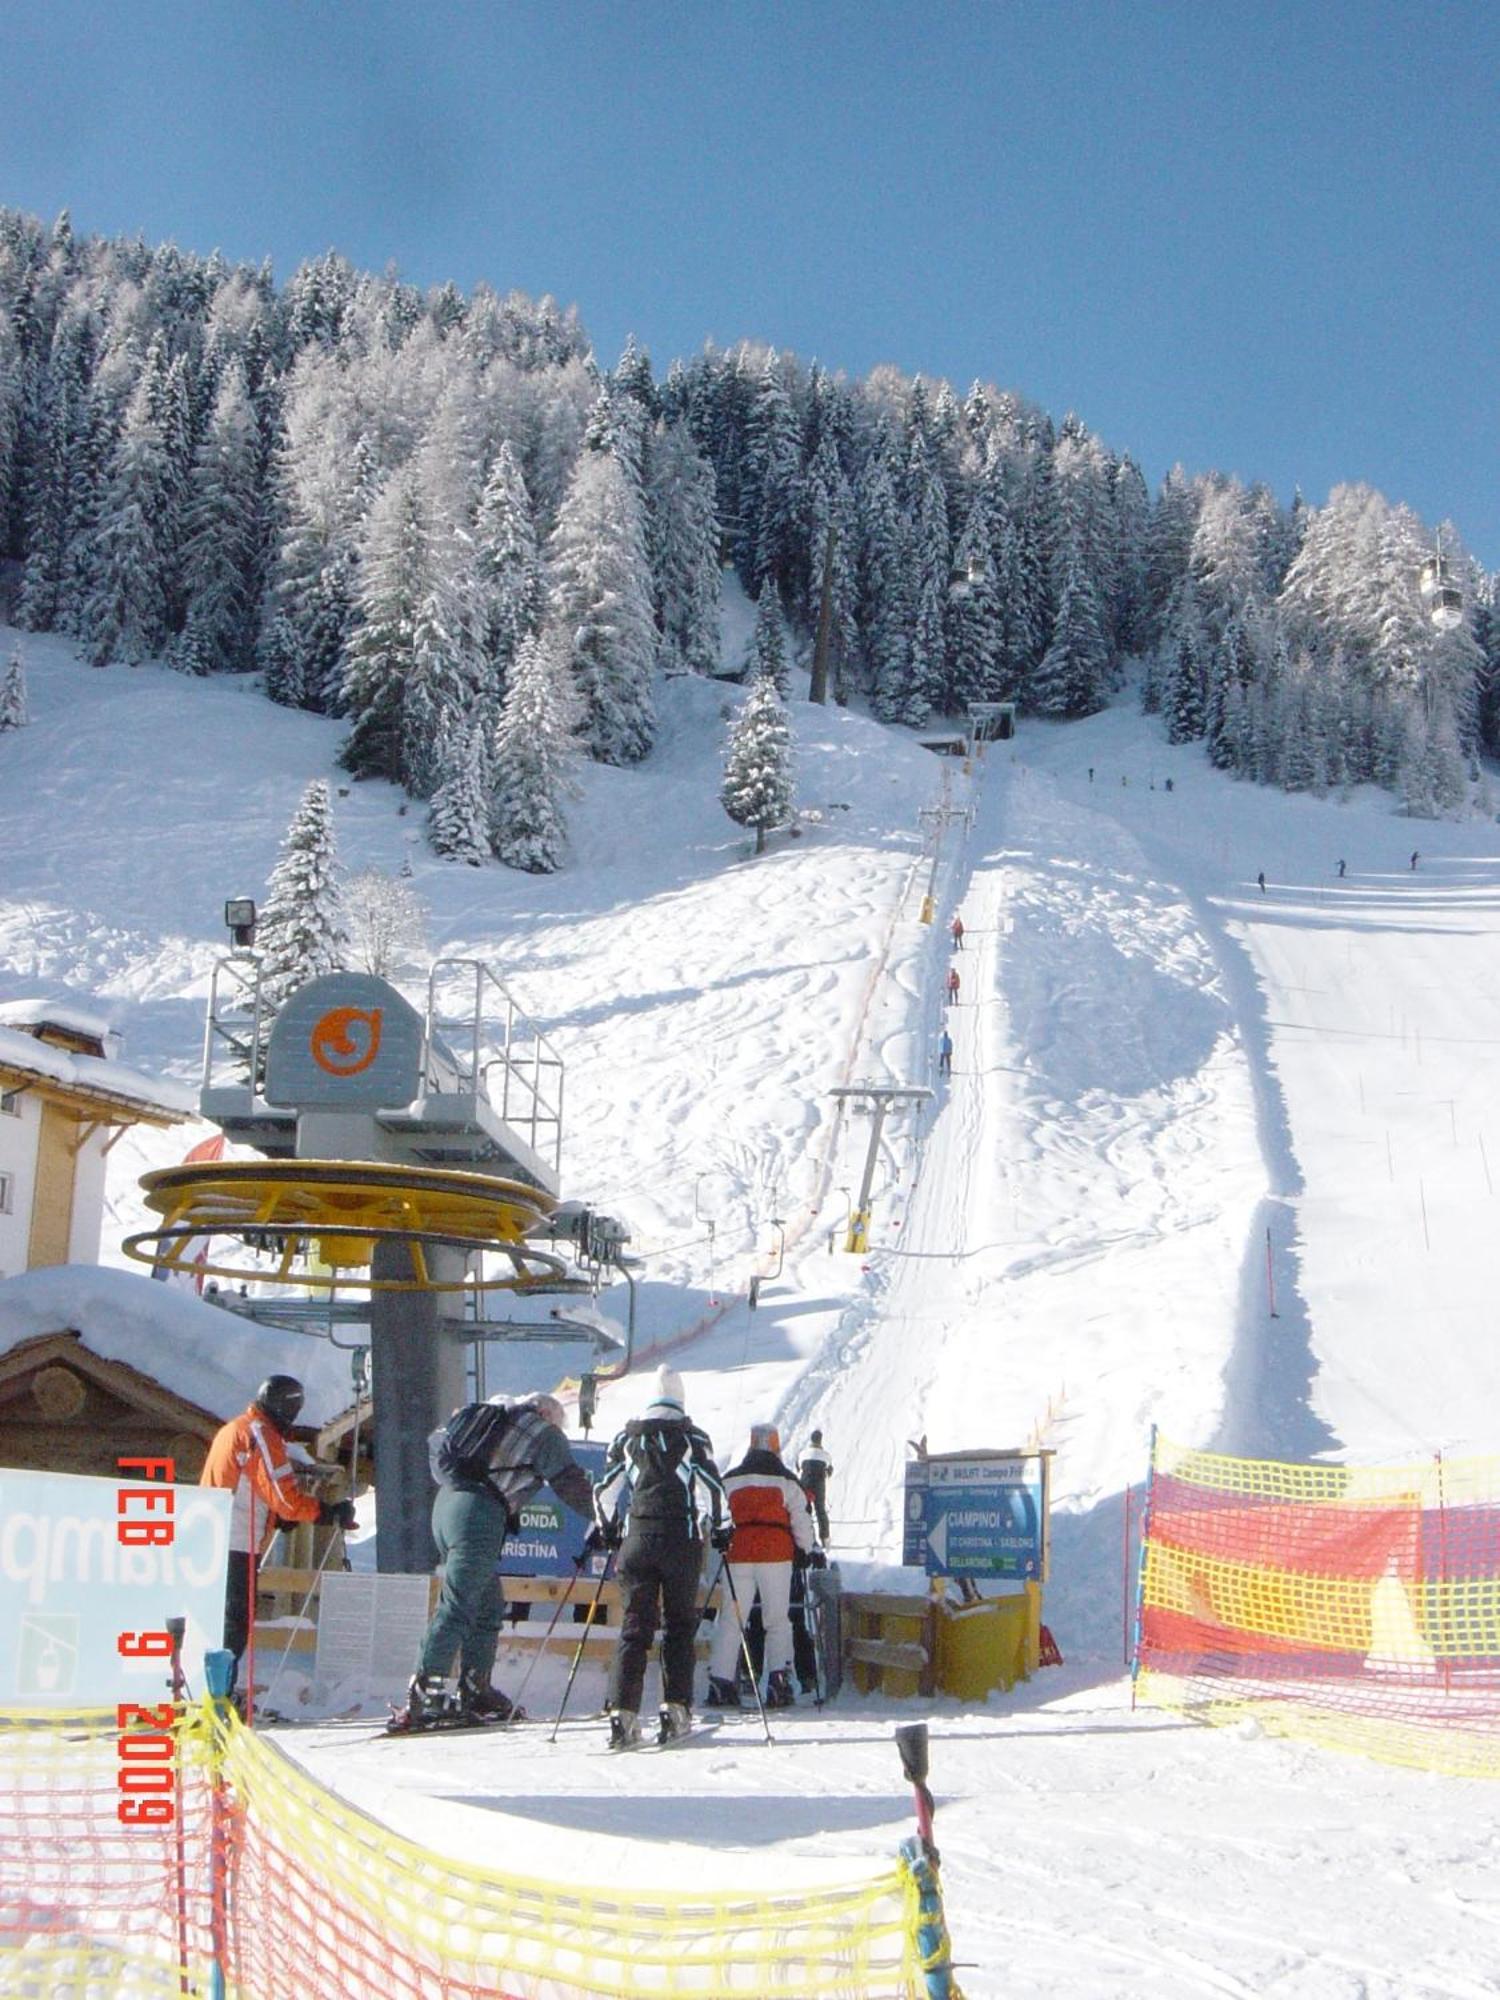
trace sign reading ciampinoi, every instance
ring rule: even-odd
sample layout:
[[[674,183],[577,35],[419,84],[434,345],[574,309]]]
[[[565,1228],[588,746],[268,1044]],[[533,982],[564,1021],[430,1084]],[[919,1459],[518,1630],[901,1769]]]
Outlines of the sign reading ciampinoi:
[[[121,1701],[161,1701],[169,1664],[161,1654],[133,1654],[121,1639],[162,1632],[169,1618],[187,1621],[181,1659],[192,1690],[201,1693],[203,1651],[222,1645],[231,1495],[195,1486],[161,1487],[171,1497],[170,1538],[164,1535],[168,1512],[144,1496],[161,1482],[151,1473],[112,1479],[0,1469],[0,1707],[112,1707]]]
[[[988,1450],[928,1455],[906,1465],[903,1562],[937,1576],[1045,1581],[1048,1569],[1048,1493],[1051,1450]]]

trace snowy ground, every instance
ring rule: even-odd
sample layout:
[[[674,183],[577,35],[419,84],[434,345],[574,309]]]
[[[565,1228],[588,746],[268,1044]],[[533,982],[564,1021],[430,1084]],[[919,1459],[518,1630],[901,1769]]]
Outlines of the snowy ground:
[[[950,1920],[969,1995],[1471,1996],[1500,1988],[1494,1791],[1130,1710],[1122,1663],[1121,1499],[1144,1475],[1148,1430],[1238,1453],[1387,1460],[1494,1449],[1499,1364],[1492,1337],[1500,827],[1406,822],[1381,798],[1295,800],[1228,782],[1124,706],[1080,726],[1029,728],[952,789],[974,823],[938,860],[939,926],[917,922],[929,870],[915,816],[940,795],[937,759],[849,714],[794,705],[802,802],[823,817],[757,862],[714,802],[725,690],[683,682],[666,691],[664,743],[643,772],[590,772],[572,869],[543,881],[413,859],[437,945],[486,955],[560,1041],[568,1061],[567,1188],[629,1218],[648,1263],[642,1338],[671,1350],[722,1456],[739,1455],[751,1420],[776,1417],[793,1444],[820,1422],[836,1462],[833,1538],[846,1565],[896,1560],[905,1440],[938,1450],[1040,1437],[1057,1449],[1050,1624],[1068,1660],[1006,1699],[929,1707]],[[191,1078],[222,897],[259,891],[303,782],[333,772],[337,728],[270,708],[244,688],[74,665],[61,642],[25,638],[35,722],[0,745],[0,1000],[52,989],[115,1006],[128,1061]],[[281,1739],[352,1796],[464,1856],[650,1882],[884,1860],[911,1820],[888,1733],[911,1709],[849,1698],[785,1718],[770,1749],[743,1720],[667,1759],[607,1760],[587,1731],[473,1743],[360,1744],[354,1723]],[[892,1122],[876,1185],[871,1254],[833,1253],[869,1133],[827,1095],[839,1082],[876,1077],[937,1084],[931,1109]],[[396,868],[413,829],[387,787],[357,786],[335,806],[346,861]],[[934,1077],[948,914],[967,922],[951,1083]],[[115,1152],[117,1226],[134,1216],[131,1175],[186,1148],[182,1136]],[[630,1381],[603,1399],[606,1431],[639,1403]],[[754,1316],[742,1297],[751,1270],[767,1274]]]

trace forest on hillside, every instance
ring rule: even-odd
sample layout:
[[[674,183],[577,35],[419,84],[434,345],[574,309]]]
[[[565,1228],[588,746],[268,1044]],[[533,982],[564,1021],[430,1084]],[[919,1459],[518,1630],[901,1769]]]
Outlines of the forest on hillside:
[[[430,805],[439,852],[556,867],[576,757],[628,765],[650,752],[659,675],[720,672],[718,602],[726,564],[759,607],[750,671],[785,684],[786,651],[806,652],[822,614],[834,699],[859,699],[883,722],[916,726],[985,698],[1058,719],[1092,714],[1133,677],[1173,742],[1201,740],[1215,765],[1261,782],[1318,791],[1374,781],[1423,815],[1465,810],[1482,753],[1500,753],[1500,617],[1495,584],[1444,523],[1440,547],[1463,597],[1462,617],[1438,630],[1418,585],[1438,537],[1407,508],[1352,483],[1315,508],[1221,473],[1170,473],[1153,497],[1138,467],[1069,414],[1059,423],[1017,394],[874,371],[855,382],[750,340],[673,362],[661,378],[633,341],[612,368],[600,367],[574,309],[514,292],[419,290],[326,253],[277,286],[270,271],[134,240],[87,237],[0,209],[0,607],[21,627],[72,634],[95,665],[163,657],[188,675],[260,672],[271,700],[346,719],[348,770],[390,778]]]

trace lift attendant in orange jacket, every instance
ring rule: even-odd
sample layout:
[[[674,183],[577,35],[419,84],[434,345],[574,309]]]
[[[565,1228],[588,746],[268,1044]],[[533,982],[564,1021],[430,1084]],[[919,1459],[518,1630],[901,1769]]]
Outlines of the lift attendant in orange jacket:
[[[224,1647],[235,1656],[234,1679],[249,1637],[259,1559],[276,1530],[287,1523],[304,1522],[352,1527],[356,1521],[352,1501],[324,1502],[300,1489],[285,1450],[285,1433],[295,1422],[303,1404],[303,1386],[291,1376],[272,1375],[261,1384],[251,1405],[239,1416],[222,1426],[211,1442],[200,1477],[200,1485],[232,1492],[224,1636]]]

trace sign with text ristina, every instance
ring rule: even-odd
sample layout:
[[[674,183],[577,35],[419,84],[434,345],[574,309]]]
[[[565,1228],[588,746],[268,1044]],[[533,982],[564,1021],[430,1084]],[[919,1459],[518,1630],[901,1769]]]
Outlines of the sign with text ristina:
[[[123,1459],[118,1480],[0,1469],[0,1708],[113,1706],[121,1701],[161,1701],[170,1661],[169,1621],[183,1620],[181,1663],[194,1692],[202,1692],[202,1654],[222,1644],[231,1496],[226,1492],[173,1484],[170,1459]]]
[[[1048,1450],[980,1451],[927,1455],[906,1465],[903,1562],[935,1576],[1045,1581],[1048,1564]]]

